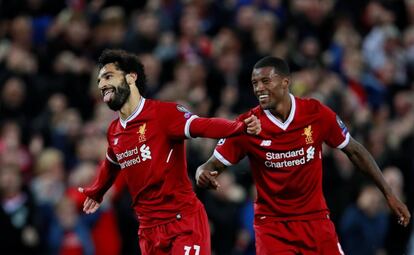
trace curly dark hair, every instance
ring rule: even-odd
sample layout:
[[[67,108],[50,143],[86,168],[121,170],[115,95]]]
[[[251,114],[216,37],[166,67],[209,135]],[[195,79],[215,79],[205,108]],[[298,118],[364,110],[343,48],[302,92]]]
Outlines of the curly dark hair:
[[[126,73],[137,73],[137,78],[136,85],[141,95],[144,95],[146,88],[146,76],[144,71],[144,67],[137,55],[128,52],[124,50],[118,49],[105,49],[100,56],[98,62],[98,66],[100,69],[106,65],[110,63],[114,63],[117,68]]]

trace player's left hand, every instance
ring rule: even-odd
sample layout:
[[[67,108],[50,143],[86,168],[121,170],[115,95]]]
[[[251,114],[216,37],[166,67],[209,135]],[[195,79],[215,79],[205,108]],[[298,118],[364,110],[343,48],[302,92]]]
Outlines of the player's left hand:
[[[244,121],[247,126],[247,132],[248,134],[257,135],[261,132],[261,123],[259,119],[254,115],[251,115],[251,116],[245,119]]]
[[[198,167],[196,174],[196,183],[198,187],[204,188],[217,190],[220,186],[220,185],[216,179],[218,175],[218,172],[216,171],[210,171],[205,169],[199,168]]]
[[[389,206],[392,211],[398,218],[398,223],[403,226],[405,227],[409,224],[411,216],[409,211],[406,205],[402,202],[393,194],[389,196],[387,196],[387,202]]]
[[[89,197],[86,197],[86,198],[83,205],[83,210],[86,214],[90,214],[95,212],[99,209],[100,205],[100,203]],[[84,188],[79,187],[78,190],[81,193],[86,195],[85,192]]]

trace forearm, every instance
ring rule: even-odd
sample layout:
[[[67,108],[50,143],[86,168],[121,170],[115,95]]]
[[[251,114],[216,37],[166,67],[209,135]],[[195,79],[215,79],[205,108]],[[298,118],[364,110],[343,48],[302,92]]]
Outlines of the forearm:
[[[120,168],[116,165],[110,162],[106,159],[105,159],[101,164],[99,168],[99,172],[97,177],[94,182],[91,186],[85,189],[85,195],[89,197],[98,202],[101,202],[106,191],[110,188],[116,179],[120,171]]]
[[[392,193],[391,189],[383,177],[382,173],[377,164],[371,155],[363,146],[356,142],[355,141],[355,145],[352,152],[353,153],[345,151],[349,158],[358,169],[373,180],[378,188],[380,189],[384,196],[388,196]]]
[[[227,170],[227,166],[222,163],[214,156],[214,155],[210,157],[209,160],[202,165],[197,169],[200,169],[207,170],[211,172],[213,171],[217,171],[219,174],[223,172],[226,168]]]
[[[191,122],[190,129],[190,133],[192,137],[203,137],[217,139],[222,138],[229,137],[241,134],[245,132],[247,127],[245,123],[241,121],[231,121],[221,118],[202,118],[200,117],[195,119]]]

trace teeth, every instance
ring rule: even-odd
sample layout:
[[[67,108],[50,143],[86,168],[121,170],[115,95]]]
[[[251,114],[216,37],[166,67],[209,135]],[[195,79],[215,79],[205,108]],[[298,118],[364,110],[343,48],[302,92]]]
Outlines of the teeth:
[[[261,95],[260,94],[259,99],[263,99],[268,98],[268,95]]]
[[[112,91],[114,90],[112,89],[105,89],[103,92],[104,97],[106,94],[113,92]]]

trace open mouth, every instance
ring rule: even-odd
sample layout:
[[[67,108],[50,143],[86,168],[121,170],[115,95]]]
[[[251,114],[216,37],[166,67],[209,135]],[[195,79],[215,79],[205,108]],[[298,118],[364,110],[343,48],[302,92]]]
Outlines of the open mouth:
[[[109,89],[104,89],[100,92],[102,92],[103,100],[106,103],[108,103],[112,98],[115,92],[115,89],[113,88],[107,88]]]

